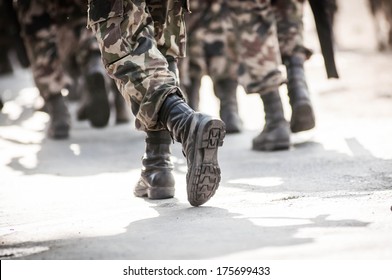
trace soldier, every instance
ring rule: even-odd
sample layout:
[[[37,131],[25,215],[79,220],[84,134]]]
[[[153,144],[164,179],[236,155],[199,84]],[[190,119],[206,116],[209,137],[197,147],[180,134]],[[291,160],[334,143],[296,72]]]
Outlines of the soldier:
[[[217,158],[218,147],[222,145],[225,134],[225,127],[222,121],[192,110],[184,100],[184,95],[179,87],[176,66],[178,58],[184,56],[185,46],[185,28],[183,20],[184,9],[188,9],[187,1],[161,0],[136,1],[132,0],[89,0],[89,19],[88,24],[94,32],[100,46],[102,58],[107,71],[115,80],[120,91],[126,99],[130,101],[135,120],[136,128],[147,132],[147,151],[142,161],[143,165],[141,177],[134,191],[136,196],[146,196],[151,199],[162,199],[174,196],[174,180],[172,172],[173,166],[170,160],[170,135],[177,141],[181,143],[187,160],[188,170],[186,177],[188,200],[192,206],[199,206],[208,201],[214,194],[220,183],[220,170]]]
[[[304,0],[273,0],[272,3],[277,22],[279,45],[283,63],[286,67],[287,73],[287,86],[289,99],[292,111],[290,126],[292,132],[300,132],[314,128],[315,124],[315,116],[306,80],[304,69],[304,62],[311,56],[312,51],[306,48],[303,43],[303,10]]]
[[[186,85],[190,84],[190,104],[197,103],[198,90],[200,86],[200,78],[205,68],[214,82],[215,92],[221,101],[221,117],[226,123],[227,127],[233,128],[233,132],[239,131],[239,121],[236,96],[237,80],[240,74],[240,80],[248,93],[259,93],[264,104],[265,118],[265,125],[261,133],[254,139],[252,148],[256,150],[271,150],[288,149],[290,145],[290,130],[287,122],[284,117],[283,108],[278,89],[283,80],[277,66],[280,61],[278,46],[278,42],[275,37],[276,33],[275,21],[269,1],[217,1],[193,1],[192,13],[188,20],[188,32],[190,39],[188,65],[189,69],[182,67],[184,75],[182,82]],[[225,120],[222,115],[222,104],[229,104],[230,110],[223,110],[231,112],[231,116],[235,115],[238,118],[231,118],[232,122]],[[223,13],[228,6],[229,10],[229,20]],[[233,22],[235,27],[233,37]],[[215,69],[222,69],[218,73]],[[224,79],[218,79],[221,75]],[[188,75],[191,79],[187,80]]]
[[[265,117],[265,124],[261,133],[252,140],[252,149],[257,150],[273,150],[288,149],[290,145],[290,129],[288,123],[285,118],[281,99],[279,93],[279,87],[284,81],[281,73],[278,68],[281,62],[274,14],[271,5],[270,1],[252,0],[242,1],[226,1],[233,21],[238,44],[237,48],[240,64],[238,74],[240,84],[244,86],[246,92],[250,94],[255,93],[259,94],[264,105]]]
[[[87,16],[87,6],[85,0],[67,0],[61,1],[57,0],[57,19],[58,33],[57,38],[59,55],[66,71],[72,78],[72,84],[68,86],[70,92],[68,96],[73,94],[81,97],[81,105],[77,113],[77,120],[89,120],[93,127],[102,127],[106,126],[109,120],[110,110],[107,94],[109,87],[114,95],[114,102],[117,124],[129,122],[130,113],[127,105],[124,99],[119,92],[113,80],[109,78],[106,74],[101,61],[99,48],[94,35],[91,30],[86,28]]]
[[[71,80],[64,70],[64,63],[70,54],[74,54],[77,50],[76,62],[82,73],[86,82],[86,86],[89,96],[87,108],[87,116],[93,127],[102,127],[107,125],[109,119],[110,109],[105,84],[106,74],[101,63],[99,49],[94,36],[85,26],[86,22],[86,3],[82,0],[47,1],[39,0],[18,0],[17,9],[22,33],[32,67],[33,77],[37,87],[46,104],[50,119],[48,131],[48,136],[55,139],[69,138],[70,122],[70,117],[65,100],[61,92],[71,84]],[[74,31],[78,36],[72,36]]]
[[[192,13],[186,14],[187,40],[187,56],[180,61],[180,80],[188,98],[188,103],[193,109],[197,110],[199,105],[199,94],[201,83],[201,79],[203,75],[209,75],[213,82],[214,92],[220,101],[220,117],[226,123],[226,133],[239,133],[242,129],[242,122],[239,116],[236,93],[238,84],[237,78],[238,63],[235,50],[235,41],[232,24],[228,14],[228,10],[223,0],[205,1],[190,1]]]

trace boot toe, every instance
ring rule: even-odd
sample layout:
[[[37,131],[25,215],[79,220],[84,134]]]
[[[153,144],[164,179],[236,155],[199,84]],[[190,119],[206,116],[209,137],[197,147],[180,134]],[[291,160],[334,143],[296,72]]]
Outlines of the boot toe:
[[[314,128],[315,126],[315,117],[313,109],[311,104],[306,102],[305,103],[299,104],[298,104],[292,108],[292,115],[290,123],[290,128],[293,133],[295,133],[309,130]]]
[[[290,145],[290,132],[288,124],[286,121],[280,123],[276,126],[271,126],[267,125],[263,130],[257,137],[253,139],[252,144],[252,149],[258,151],[268,151],[285,150],[289,149]]]

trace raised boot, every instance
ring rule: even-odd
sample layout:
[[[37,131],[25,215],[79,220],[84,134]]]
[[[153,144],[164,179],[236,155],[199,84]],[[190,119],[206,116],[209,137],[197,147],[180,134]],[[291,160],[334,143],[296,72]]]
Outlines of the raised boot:
[[[287,76],[288,82],[287,86],[289,99],[292,111],[290,126],[292,132],[299,132],[309,130],[315,127],[315,117],[313,108],[308,88],[306,81],[304,69],[304,58],[298,55],[292,55],[294,56],[284,57],[283,61],[286,66],[287,70]]]
[[[151,199],[160,199],[173,198],[175,191],[175,181],[173,173],[172,175],[173,165],[170,158],[171,154],[170,147],[172,140],[169,132],[165,130],[166,131],[151,131],[147,132],[145,153],[142,159],[142,166],[141,176],[134,189],[134,195],[138,197],[147,197]]]
[[[282,150],[290,148],[290,130],[289,125],[284,116],[283,108],[279,93],[278,91],[274,91],[267,94],[261,96],[264,105],[265,119],[265,123],[264,127],[262,131],[257,137],[253,139],[253,150],[265,151]]]
[[[165,125],[172,135],[175,140],[182,143],[183,153],[187,160],[187,165],[188,169],[186,177],[188,200],[192,206],[200,206],[209,200],[215,193],[218,187],[221,178],[220,173],[221,173],[217,157],[218,147],[222,146],[225,133],[225,124],[220,120],[201,113],[198,113],[191,109],[187,103],[175,93],[168,96],[165,100],[159,112],[159,119]]]
[[[50,119],[49,125],[47,133],[49,138],[58,139],[64,139],[69,137],[70,123],[70,115],[67,106],[66,106],[64,97],[60,94],[56,94],[49,97],[46,101],[47,108]]]
[[[220,101],[220,116],[222,120],[225,124],[227,133],[237,133],[241,132],[243,124],[238,111],[237,93],[237,89],[238,83],[236,79],[223,79],[214,82],[214,90],[216,95]]]
[[[82,97],[82,104],[77,113],[78,117],[78,120],[88,119],[93,127],[99,128],[104,127],[108,124],[110,115],[110,108],[105,78],[106,72],[105,74],[99,53],[92,53],[89,57],[88,62],[86,66],[85,83],[85,96]]]

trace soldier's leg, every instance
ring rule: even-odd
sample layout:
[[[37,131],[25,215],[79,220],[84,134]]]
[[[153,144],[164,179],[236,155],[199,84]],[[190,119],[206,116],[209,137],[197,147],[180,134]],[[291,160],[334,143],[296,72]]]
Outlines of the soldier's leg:
[[[208,69],[208,73],[212,80],[215,94],[220,99],[220,117],[225,122],[227,133],[239,133],[242,129],[242,122],[239,116],[237,98],[238,76],[237,72],[239,64],[236,52],[236,40],[234,33],[233,26],[228,13],[228,7],[219,1],[215,1],[211,10],[210,21],[207,27],[207,31],[204,36],[204,45]]]
[[[290,141],[290,133],[288,124],[284,117],[283,107],[281,101],[278,89],[284,80],[278,68],[281,62],[274,15],[269,1],[241,1],[228,1],[235,28],[239,42],[238,50],[240,62],[239,75],[239,81],[244,87],[247,93],[256,93],[260,94],[264,105],[265,117],[265,125],[260,135],[253,140],[253,149],[258,150],[265,150],[288,149]]]
[[[187,29],[187,57],[180,60],[180,76],[181,86],[184,90],[187,96],[187,101],[191,108],[195,110],[199,109],[201,81],[202,77],[207,74],[206,55],[204,45],[206,35],[210,24],[212,11],[211,13],[213,3],[208,1],[191,1],[190,3],[191,13],[185,15],[185,21]]]
[[[68,82],[63,70],[58,54],[56,42],[56,26],[47,9],[49,4],[45,1],[41,0],[33,0],[29,1],[18,1],[18,16],[21,24],[22,34],[27,50],[32,70],[35,83],[47,105],[50,118],[50,122],[48,130],[48,136],[57,139],[69,137],[70,122],[70,118],[68,110],[63,97],[61,94],[61,90],[66,87]]]
[[[287,82],[288,94],[292,111],[290,126],[292,132],[298,132],[308,130],[314,128],[315,124],[315,116],[306,80],[304,68],[304,61],[310,57],[311,51],[303,46],[303,0],[275,0],[274,10],[276,15],[277,21],[279,44],[283,62],[286,67],[288,83]]]
[[[63,63],[74,60],[83,86],[81,106],[78,111],[78,120],[83,116],[87,118],[92,126],[97,128],[101,127],[105,127],[108,123],[110,115],[110,109],[108,96],[109,86],[107,75],[101,61],[99,48],[94,35],[91,30],[86,29],[87,15],[87,6],[85,1],[81,0],[63,0],[57,2],[57,8],[54,12],[59,29],[58,44]]]
[[[183,8],[181,2],[168,0],[164,10],[161,6],[161,18],[153,18],[154,9],[162,5],[162,1],[125,1],[106,2],[90,0],[89,17],[89,24],[93,29],[100,45],[103,61],[109,74],[114,78],[122,94],[131,101],[132,109],[136,117],[136,127],[146,131],[156,131],[168,129],[175,140],[181,143],[188,163],[187,184],[188,199],[191,205],[198,206],[209,200],[219,186],[220,176],[220,171],[217,159],[217,148],[223,143],[224,131],[224,123],[205,115],[194,112],[183,100],[181,91],[178,86],[178,79],[169,68],[169,62],[173,65],[171,58],[176,59],[183,49],[185,42],[185,29],[183,25]]]

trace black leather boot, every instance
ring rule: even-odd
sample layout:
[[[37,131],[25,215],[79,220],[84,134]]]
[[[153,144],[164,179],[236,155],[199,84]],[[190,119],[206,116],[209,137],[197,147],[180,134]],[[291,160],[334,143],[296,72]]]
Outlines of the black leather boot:
[[[225,124],[227,133],[237,133],[241,132],[243,124],[238,112],[237,94],[237,88],[238,84],[237,80],[231,79],[222,79],[218,81],[214,81],[214,90],[216,95],[220,101],[220,116],[222,120]]]
[[[290,123],[290,127],[292,132],[299,132],[309,130],[315,127],[315,117],[313,108],[308,88],[306,81],[304,70],[304,60],[301,56],[297,56],[293,55],[293,56],[283,58],[283,61],[286,66],[287,70],[287,76],[288,82],[287,86],[288,90],[288,95],[290,100],[290,104],[292,109],[292,114]]]
[[[49,127],[47,132],[49,137],[55,139],[64,139],[69,137],[70,123],[70,115],[67,106],[66,106],[64,97],[60,94],[56,94],[51,96],[45,101],[47,106],[48,112],[50,119]]]
[[[277,90],[272,92],[261,96],[264,105],[265,119],[265,125],[262,132],[255,138],[253,140],[253,150],[267,151],[280,150],[288,149],[290,145],[290,132],[289,125],[284,116],[283,108],[279,93]]]
[[[174,139],[182,144],[184,154],[187,160],[188,171],[186,176],[188,200],[192,206],[197,206],[202,205],[210,199],[215,193],[218,187],[221,178],[220,173],[221,173],[217,157],[218,147],[223,145],[223,141],[225,134],[225,125],[221,120],[213,118],[207,115],[195,112],[189,106],[184,100],[174,93],[168,96],[162,106],[159,112],[159,119],[165,125],[172,135]]]
[[[172,175],[173,165],[170,158],[171,154],[170,147],[172,140],[169,131],[148,131],[146,139],[146,148],[145,153],[142,159],[142,170],[140,178],[134,189],[134,195],[138,197],[147,197],[151,199],[160,199],[173,198],[175,191],[175,181],[173,173]]]
[[[108,124],[110,115],[110,108],[107,89],[106,86],[106,74],[103,67],[99,53],[94,53],[90,55],[88,62],[86,66],[85,75],[85,96],[82,97],[82,104],[77,113],[78,117],[78,120],[88,119],[93,127],[99,128],[104,127]]]

